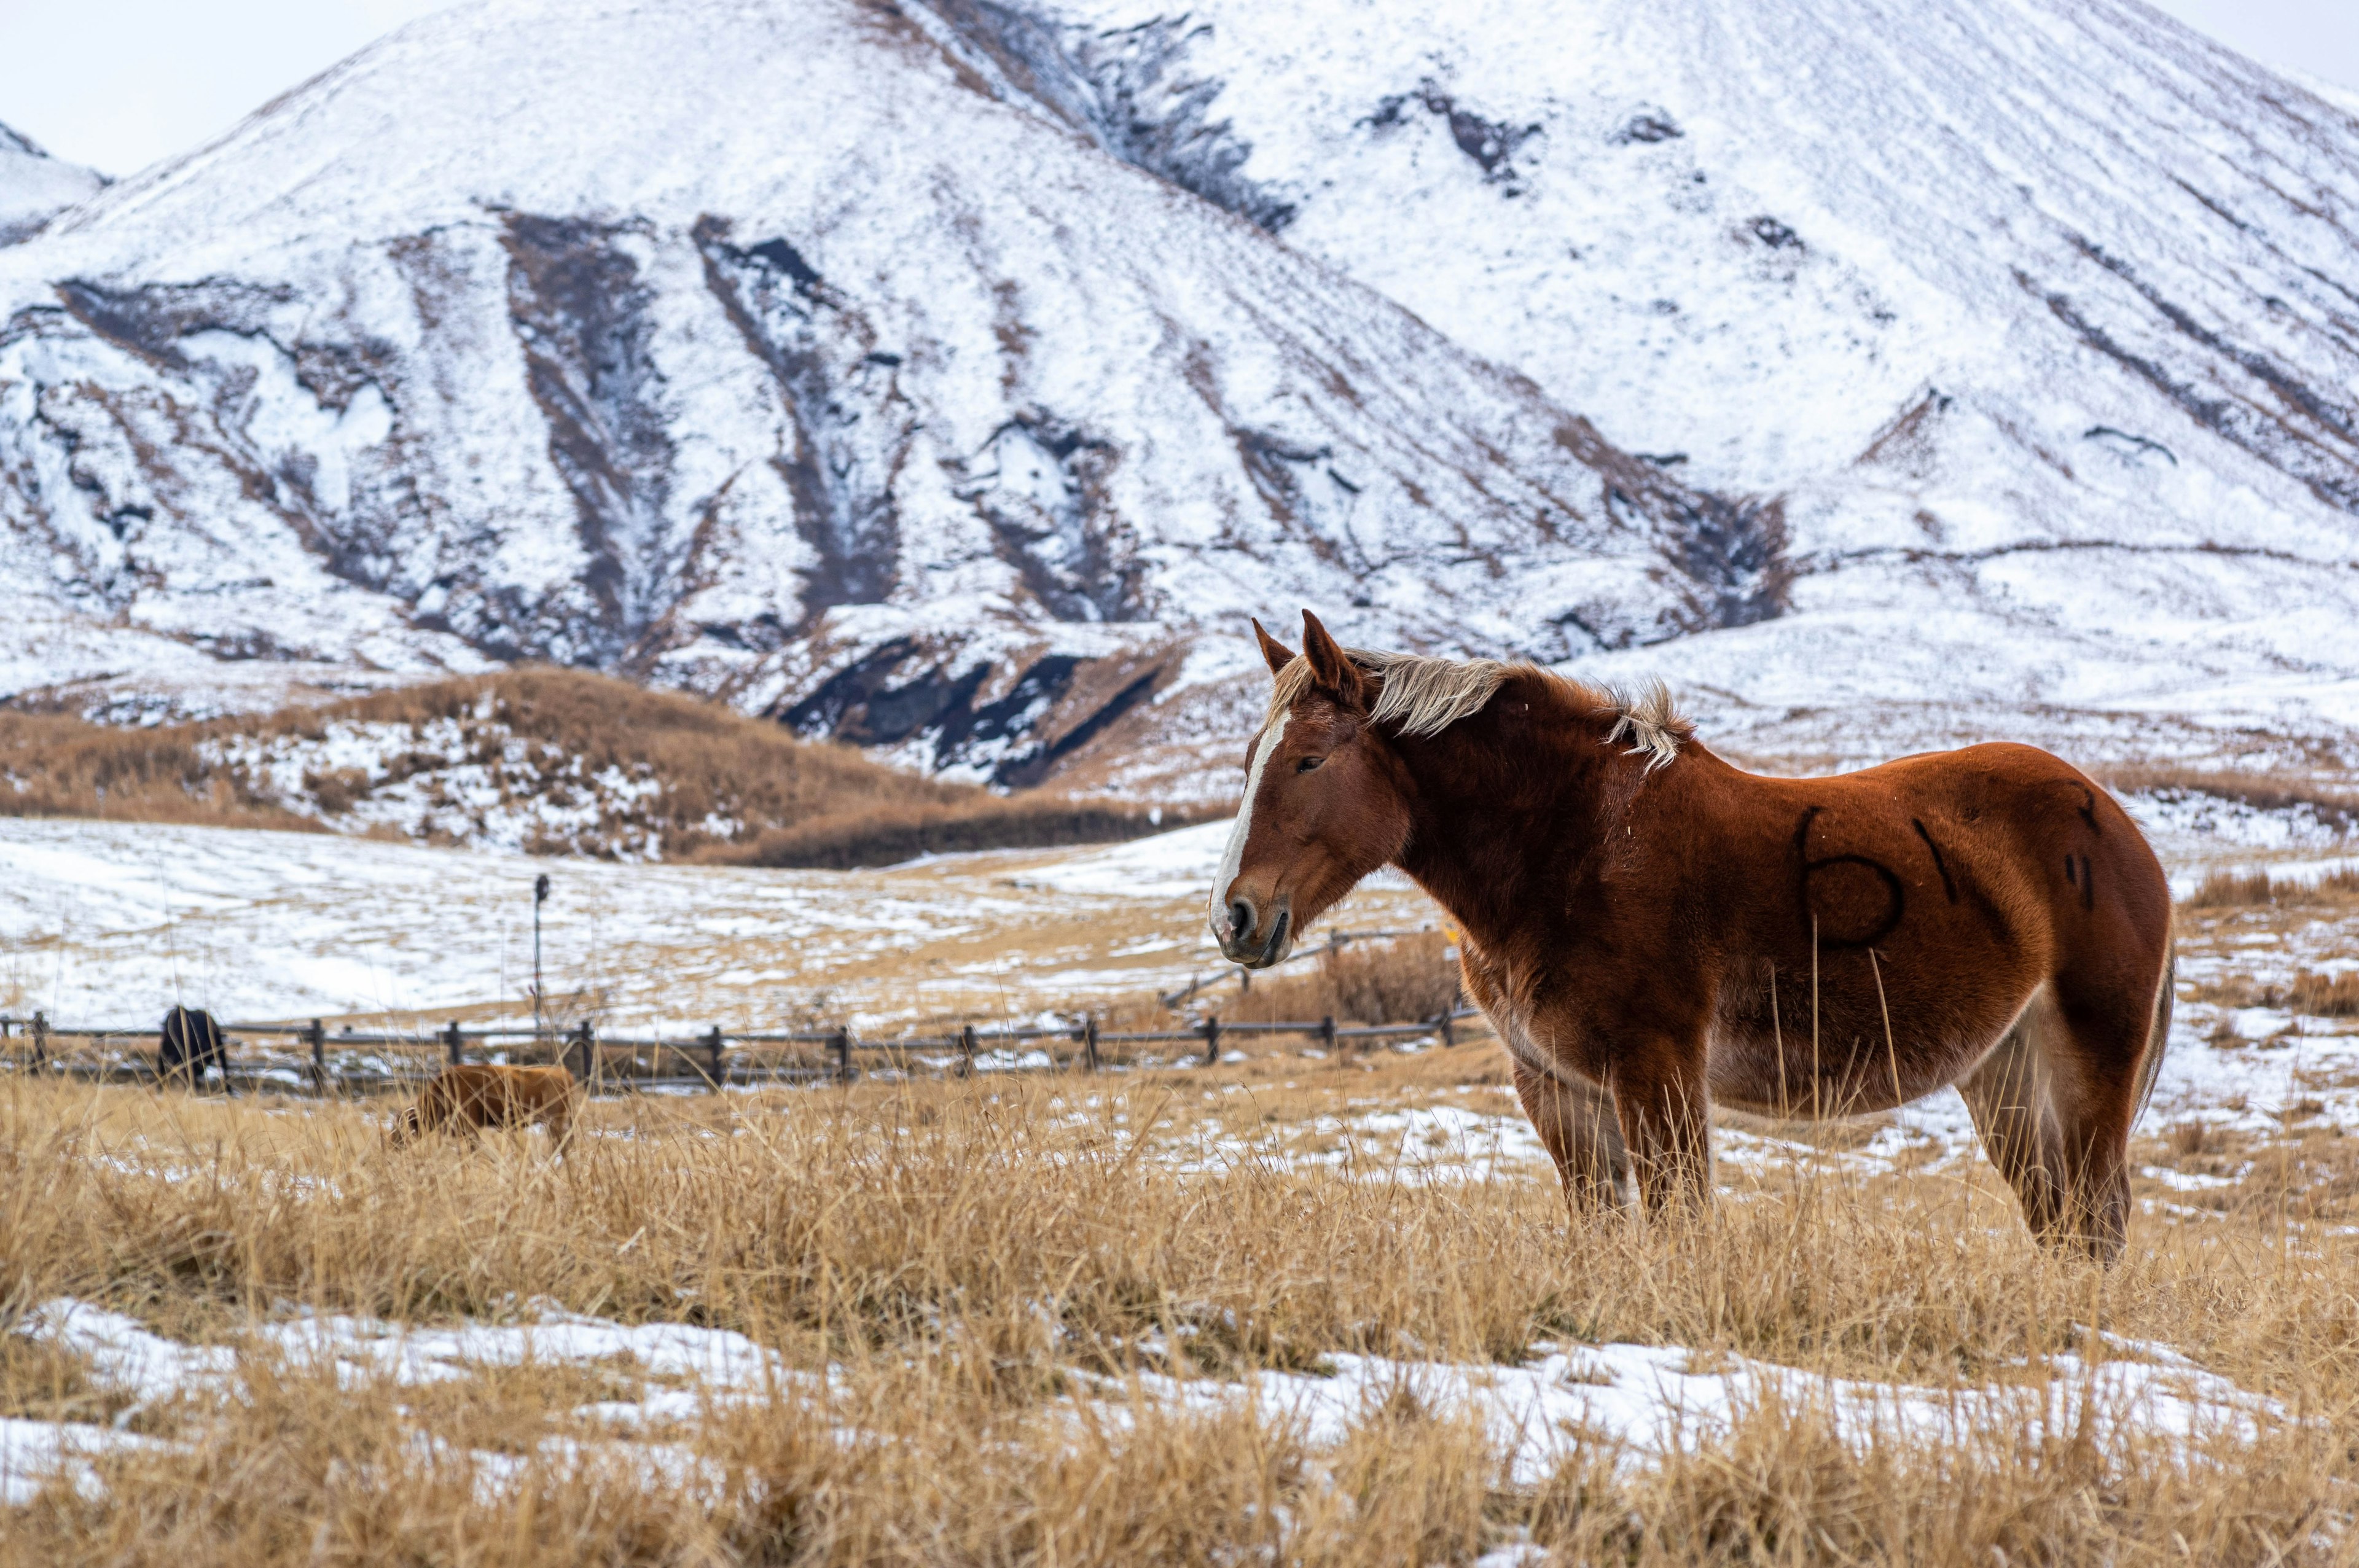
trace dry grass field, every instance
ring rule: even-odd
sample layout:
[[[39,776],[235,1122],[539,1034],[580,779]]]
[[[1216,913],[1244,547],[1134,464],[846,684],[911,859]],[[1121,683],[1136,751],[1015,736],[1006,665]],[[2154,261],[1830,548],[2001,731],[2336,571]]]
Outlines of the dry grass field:
[[[385,1104],[234,1100],[0,1079],[0,1430],[9,1440],[0,1563],[2332,1563],[2359,1554],[2359,1141],[2287,1119],[2279,1136],[2148,1124],[2131,1257],[2111,1272],[2038,1254],[1979,1157],[1857,1127],[1724,1126],[1720,1209],[1684,1226],[1570,1222],[1516,1117],[1495,1046],[1263,1057],[1219,1068],[955,1079],[594,1104],[573,1157],[554,1162],[537,1133],[388,1151]],[[2212,906],[2216,922],[2276,919],[2273,904]]]
[[[386,1147],[392,1102],[189,1096],[0,1072],[0,1563],[2339,1563],[2359,1553],[2359,877],[2215,874],[2182,901],[2180,1015],[2162,1083],[2133,1151],[2136,1206],[2128,1259],[2110,1271],[2038,1252],[1953,1104],[1814,1128],[1722,1117],[1717,1211],[1677,1225],[1569,1218],[1491,1044],[1323,1052],[1301,1039],[1249,1039],[1245,1060],[1150,1060],[1103,1074],[1012,1073],[594,1101],[565,1161],[537,1133]],[[803,905],[788,988],[847,968],[909,1020],[993,994],[1007,1017],[1050,1002],[1129,1023],[1158,1016],[1144,980],[1185,970],[1203,834],[1072,857],[984,856],[871,876],[606,867],[614,898],[679,936],[648,968],[647,993],[756,984],[689,963],[746,966]],[[1224,1018],[1425,1016],[1447,992],[1441,936],[1425,934],[1299,966],[1216,1000]],[[294,951],[212,838],[159,828],[221,914],[223,950]],[[424,925],[403,848],[355,845],[385,930]],[[1372,888],[1351,923],[1415,925],[1414,893]],[[92,972],[127,980],[140,924],[125,903],[122,960]],[[357,952],[391,941],[358,925],[321,940]],[[864,909],[908,935],[875,941],[846,924]]]

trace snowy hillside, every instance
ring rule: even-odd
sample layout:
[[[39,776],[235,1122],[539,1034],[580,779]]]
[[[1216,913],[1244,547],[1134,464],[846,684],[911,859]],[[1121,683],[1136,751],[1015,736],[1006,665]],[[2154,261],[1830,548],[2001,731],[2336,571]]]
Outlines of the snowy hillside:
[[[468,7],[413,25],[187,157],[122,182],[0,263],[0,582],[92,628],[89,665],[138,667],[125,639],[149,633],[230,660],[334,660],[410,670],[521,657],[592,664],[730,696],[751,710],[1020,784],[1182,670],[1192,630],[1311,602],[1353,606],[1386,640],[1432,646],[1516,645],[1546,658],[1774,612],[1780,532],[1776,508],[1706,495],[1602,442],[1583,421],[1327,266],[991,94],[925,31],[856,4],[643,3]]]
[[[255,704],[279,690],[539,658],[624,671],[967,777],[1200,796],[1223,790],[1260,676],[1240,622],[1317,606],[1354,642],[1540,657],[1610,676],[1664,672],[1706,709],[1707,735],[1756,755],[1848,760],[1999,731],[2105,753],[2317,763],[2359,734],[2359,119],[2124,0],[1584,0],[1560,6],[1213,0],[1176,16],[1131,0],[935,0],[879,8],[844,0],[522,0],[462,7],[408,27],[184,157],[109,188],[0,256],[0,578],[19,614],[0,643],[0,687],[122,715]]]
[[[13,243],[34,233],[56,213],[93,195],[106,181],[95,171],[54,158],[30,140],[0,123],[0,246]]]
[[[1600,0],[1372,6],[1338,0],[1206,0],[1180,21],[1143,0],[1074,0],[1033,15],[944,0],[935,6],[1000,88],[1114,145],[1180,105],[1221,176],[1195,187],[1384,292],[1473,350],[1513,365],[1620,443],[1709,488],[1787,497],[1795,580],[1788,617],[1595,664],[1605,674],[1663,669],[1771,741],[1821,740],[1777,719],[1784,707],[1915,699],[2267,716],[2328,731],[2359,719],[2359,118],[2128,0]]]

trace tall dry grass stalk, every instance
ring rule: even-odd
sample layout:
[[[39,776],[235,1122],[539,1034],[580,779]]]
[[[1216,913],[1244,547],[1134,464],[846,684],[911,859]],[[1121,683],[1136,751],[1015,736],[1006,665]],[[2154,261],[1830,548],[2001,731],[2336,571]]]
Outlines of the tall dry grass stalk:
[[[774,1097],[600,1103],[562,1164],[525,1139],[388,1151],[378,1108],[204,1100],[9,1079],[0,1086],[0,1320],[62,1293],[110,1303],[179,1337],[227,1341],[295,1304],[412,1322],[502,1315],[533,1296],[621,1320],[685,1321],[741,1330],[833,1385],[797,1384],[654,1434],[709,1462],[700,1475],[549,1453],[549,1436],[599,1437],[580,1369],[515,1368],[430,1390],[340,1382],[322,1368],[250,1356],[240,1399],[148,1411],[142,1426],[176,1445],[101,1461],[102,1492],[59,1487],[0,1521],[0,1562],[666,1563],[1464,1563],[1505,1541],[1531,1539],[1569,1563],[2261,1563],[2346,1561],[2359,1421],[2359,1247],[2290,1206],[2196,1227],[2138,1220],[2130,1259],[2109,1274],[2037,1252],[1987,1171],[1889,1178],[1798,1170],[1690,1225],[1571,1224],[1549,1180],[1519,1168],[1469,1182],[1423,1183],[1381,1170],[1297,1169],[1251,1152],[1268,1124],[1369,1103],[1367,1075],[1321,1066],[1328,1078],[1253,1086],[1184,1076],[865,1086]],[[2089,1346],[2083,1325],[2162,1342],[2301,1412],[2303,1422],[2191,1442],[1995,1429],[1848,1444],[1810,1405],[1758,1409],[1690,1454],[1649,1465],[1591,1442],[1539,1487],[1511,1486],[1489,1437],[1405,1381],[1335,1446],[1230,1406],[1190,1414],[1142,1396],[1135,1374],[1316,1370],[1339,1352],[1505,1364],[1549,1340],[1637,1341],[1943,1388],[2034,1379],[2040,1357]],[[0,1359],[0,1411],[86,1410],[102,1395],[76,1368],[17,1337]],[[487,1497],[462,1459],[468,1450],[519,1455],[516,1493]]]

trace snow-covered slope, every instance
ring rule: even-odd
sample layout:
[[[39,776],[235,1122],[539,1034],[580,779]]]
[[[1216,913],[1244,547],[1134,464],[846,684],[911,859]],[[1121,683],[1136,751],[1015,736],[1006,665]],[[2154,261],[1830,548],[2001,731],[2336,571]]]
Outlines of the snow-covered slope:
[[[1201,0],[1180,20],[1147,0],[1060,0],[1023,18],[1003,7],[939,0],[935,8],[999,87],[1152,164],[1169,155],[1127,128],[1183,116],[1211,179],[1194,186],[1383,291],[1474,351],[1514,365],[1619,443],[1711,488],[1787,497],[1796,578],[1789,617],[1597,663],[1607,673],[1657,667],[1765,708],[1900,698],[2234,710],[2337,728],[2359,715],[2345,684],[2359,664],[2359,117],[2127,0],[1488,0],[1376,6],[1359,0]]]
[[[36,232],[56,213],[93,195],[106,181],[96,171],[53,157],[28,138],[0,123],[0,246],[13,243]]]
[[[462,666],[486,657],[592,663],[730,695],[750,708],[1021,782],[1112,715],[1180,677],[1194,629],[1309,602],[1352,606],[1386,641],[1560,656],[1775,612],[1781,532],[1776,506],[1708,496],[1602,441],[1586,423],[1336,271],[991,93],[925,28],[853,1],[557,3],[465,7],[415,25],[272,105],[212,146],[116,185],[0,263],[0,580],[32,602],[234,657]]]
[[[1702,700],[1712,736],[1759,754],[1851,758],[1996,731],[2099,750],[2312,761],[2359,731],[2359,118],[2125,0],[1205,1],[1182,16],[1131,0],[513,1],[429,17],[277,102],[216,143],[103,191],[0,255],[0,577],[20,615],[0,643],[0,677],[94,703],[201,705],[204,668],[235,660],[239,702],[269,688],[255,671],[413,673],[528,656],[593,664],[698,689],[922,763],[1019,783],[1053,773],[1107,790],[1216,794],[1259,677],[1241,617],[1315,605],[1356,642],[1558,659],[1603,676],[1662,671]]]

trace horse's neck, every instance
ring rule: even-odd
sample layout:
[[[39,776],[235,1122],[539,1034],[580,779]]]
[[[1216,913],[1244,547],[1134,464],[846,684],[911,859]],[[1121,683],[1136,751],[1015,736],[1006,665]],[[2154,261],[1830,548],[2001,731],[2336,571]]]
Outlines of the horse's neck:
[[[1562,904],[1563,886],[1549,900],[1547,892],[1596,842],[1601,813],[1607,806],[1614,750],[1603,742],[1604,723],[1545,694],[1533,700],[1509,687],[1492,705],[1427,741],[1401,743],[1398,749],[1412,783],[1412,827],[1400,868],[1438,901],[1479,948],[1495,949],[1535,909]]]

